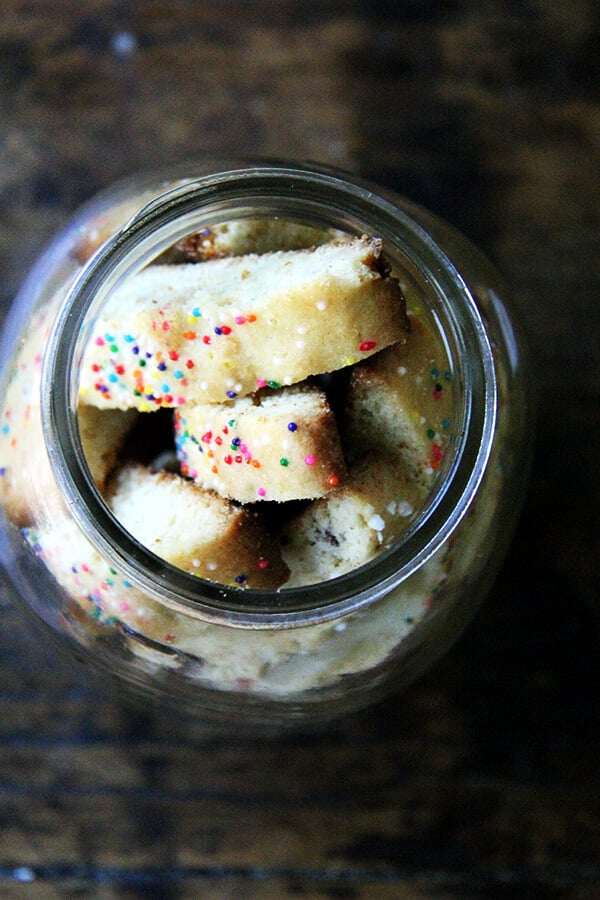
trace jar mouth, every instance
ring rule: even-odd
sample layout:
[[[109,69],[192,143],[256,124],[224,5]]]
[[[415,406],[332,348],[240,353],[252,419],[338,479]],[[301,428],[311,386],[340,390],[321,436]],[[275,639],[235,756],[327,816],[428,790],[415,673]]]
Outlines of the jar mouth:
[[[486,469],[496,422],[496,387],[492,351],[475,301],[456,267],[419,223],[372,187],[346,175],[308,166],[268,164],[226,170],[182,182],[145,206],[88,261],[73,284],[56,319],[45,353],[42,395],[42,418],[48,453],[57,483],[75,520],[103,556],[139,588],[167,607],[203,620],[243,628],[287,628],[331,620],[371,604],[402,583],[436,553],[455,530],[468,509]],[[461,397],[455,425],[455,437],[442,474],[419,516],[404,537],[360,567],[336,578],[304,586],[266,590],[230,586],[200,578],[166,562],[138,541],[115,518],[92,479],[83,450],[77,420],[79,372],[90,325],[105,299],[115,287],[184,235],[203,225],[251,215],[271,215],[316,223],[357,234],[365,233],[383,238],[385,252],[420,274],[427,286],[460,376]]]

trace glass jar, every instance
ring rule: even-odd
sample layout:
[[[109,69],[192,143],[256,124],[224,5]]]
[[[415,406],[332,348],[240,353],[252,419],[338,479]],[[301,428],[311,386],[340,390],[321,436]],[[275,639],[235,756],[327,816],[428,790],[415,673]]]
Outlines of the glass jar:
[[[413,681],[450,646],[470,620],[492,582],[511,536],[527,476],[530,421],[522,346],[496,273],[479,252],[447,225],[414,205],[343,174],[295,164],[235,164],[216,169],[194,168],[170,178],[139,177],[110,190],[88,204],[42,254],[22,288],[6,321],[2,343],[2,432],[0,438],[1,559],[20,605],[43,627],[115,684],[125,697],[134,694],[199,722],[221,722],[277,729],[320,724],[356,710]],[[193,277],[227,268],[230,255],[250,261],[265,253],[300,254],[319,280],[318,247],[340,246],[366,235],[383,250],[375,276],[397,284],[408,313],[408,352],[392,358],[393,378],[413,377],[403,423],[428,458],[416,466],[409,439],[396,433],[396,394],[368,368],[382,351],[362,335],[359,348],[330,371],[311,371],[334,409],[349,472],[367,449],[369,461],[391,453],[405,471],[372,475],[367,499],[334,477],[324,499],[269,504],[263,488],[241,511],[262,528],[286,564],[302,514],[322,517],[302,532],[306,553],[314,552],[317,530],[322,561],[309,574],[296,553],[291,582],[213,575],[202,559],[183,566],[139,534],[153,528],[177,548],[193,529],[176,500],[126,495],[121,518],[95,471],[99,461],[108,480],[123,461],[129,428],[138,429],[136,451],[146,471],[166,470],[186,491],[193,475],[190,452],[208,453],[212,431],[190,440],[185,417],[190,397],[176,395],[190,374],[167,344],[148,352],[119,320],[112,335],[100,326],[112,299],[143,271],[191,272]],[[298,320],[279,338],[282,346],[302,348],[307,332],[324,350],[340,341],[339,316],[322,299],[307,320]],[[82,410],[87,390],[101,406],[126,367],[125,353],[138,353],[135,410]],[[213,349],[238,327],[252,328],[249,307],[226,308],[227,322],[202,335],[202,311],[190,299],[188,337]],[[322,526],[331,514],[331,497],[343,499],[340,528],[346,542]],[[305,374],[257,381],[257,390],[276,393]],[[244,551],[218,528],[219,550],[235,558]],[[165,446],[164,429],[175,415],[179,430],[172,446]],[[89,347],[96,344],[112,358],[88,365]],[[230,382],[226,408],[236,410],[238,385]],[[357,369],[362,393],[347,401]],[[239,438],[224,460],[242,459]],[[131,528],[126,516],[136,509],[142,522]],[[239,511],[236,497],[222,501]],[[370,549],[358,552],[364,537]]]

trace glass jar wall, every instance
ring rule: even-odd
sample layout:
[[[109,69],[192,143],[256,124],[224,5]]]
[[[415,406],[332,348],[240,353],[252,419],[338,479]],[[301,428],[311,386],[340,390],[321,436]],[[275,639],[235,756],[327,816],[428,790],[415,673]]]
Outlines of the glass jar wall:
[[[522,350],[498,278],[483,256],[450,228],[423,211],[338,173],[297,166],[236,165],[209,172],[133,180],[92,201],[42,255],[16,299],[3,332],[0,491],[4,519],[1,541],[2,561],[20,604],[46,629],[121,687],[194,719],[284,727],[329,721],[410,683],[457,638],[486,594],[511,536],[527,471],[529,416]]]

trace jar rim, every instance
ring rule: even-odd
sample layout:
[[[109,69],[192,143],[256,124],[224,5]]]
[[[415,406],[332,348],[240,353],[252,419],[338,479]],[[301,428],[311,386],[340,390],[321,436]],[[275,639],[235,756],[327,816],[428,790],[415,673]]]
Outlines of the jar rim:
[[[372,186],[350,175],[318,167],[269,163],[228,168],[185,180],[146,204],[92,256],[69,289],[48,340],[42,383],[42,420],[50,461],[58,484],[75,520],[102,554],[133,583],[163,605],[190,616],[229,626],[256,629],[289,628],[331,620],[370,605],[411,576],[447,541],[467,512],[483,477],[492,445],[497,413],[494,361],[485,326],[474,298],[463,277],[439,245],[414,217]],[[451,465],[414,526],[403,537],[362,566],[336,578],[301,587],[266,590],[225,585],[200,578],[166,562],[136,540],[114,517],[93,481],[85,460],[77,423],[78,374],[86,325],[115,285],[173,243],[174,225],[183,236],[201,216],[233,219],[245,208],[264,214],[275,209],[287,216],[301,211],[334,226],[378,234],[414,265],[434,292],[454,338],[461,367],[464,396],[458,439]]]

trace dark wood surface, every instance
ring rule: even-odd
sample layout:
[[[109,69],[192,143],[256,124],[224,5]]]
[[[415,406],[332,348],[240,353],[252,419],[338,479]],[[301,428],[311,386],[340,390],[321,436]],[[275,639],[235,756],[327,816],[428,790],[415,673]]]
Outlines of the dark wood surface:
[[[272,741],[216,736],[184,740],[163,722],[124,711],[100,685],[33,639],[25,622],[3,595],[0,607],[0,897],[310,898],[594,898],[600,896],[600,752],[598,707],[600,439],[600,346],[598,331],[600,201],[599,6],[592,0],[408,0],[404,2],[259,0],[215,3],[97,0],[4,0],[0,14],[0,298],[3,310],[42,245],[80,202],[121,175],[186,159],[249,154],[312,159],[353,169],[405,193],[456,224],[491,256],[513,286],[516,306],[529,331],[540,410],[531,487],[516,539],[489,601],[454,649],[410,691],[324,734]]]

